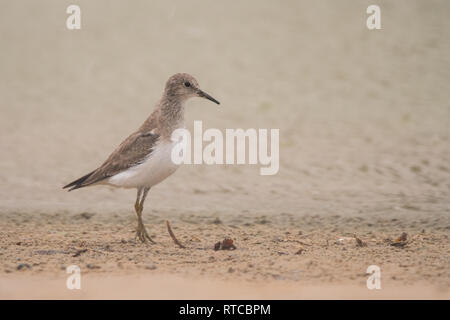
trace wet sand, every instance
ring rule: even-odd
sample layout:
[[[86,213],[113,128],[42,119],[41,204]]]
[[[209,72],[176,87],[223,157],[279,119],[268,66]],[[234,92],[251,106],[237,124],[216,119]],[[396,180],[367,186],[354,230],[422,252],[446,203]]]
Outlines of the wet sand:
[[[289,300],[296,299],[448,299],[449,295],[443,290],[420,285],[399,287],[384,287],[380,290],[368,290],[360,286],[342,285],[333,285],[307,286],[294,283],[257,283],[251,284],[216,280],[190,279],[169,275],[162,276],[142,275],[108,277],[104,276],[90,276],[83,278],[80,290],[67,290],[64,285],[66,278],[57,279],[44,276],[30,277],[23,276],[9,277],[2,280],[4,287],[0,287],[0,297],[11,299],[178,299],[188,300],[193,299],[264,299],[285,299]],[[220,290],[212,290],[212,288],[220,288]]]

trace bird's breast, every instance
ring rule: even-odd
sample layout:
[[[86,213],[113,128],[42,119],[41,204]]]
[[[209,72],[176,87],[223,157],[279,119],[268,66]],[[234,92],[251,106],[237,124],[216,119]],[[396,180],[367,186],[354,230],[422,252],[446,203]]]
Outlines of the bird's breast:
[[[152,151],[141,163],[126,170],[110,178],[109,179],[108,183],[117,186],[127,188],[147,187],[151,187],[159,183],[175,172],[178,167],[172,160],[171,158],[173,146],[177,143],[170,141],[161,141],[156,144]]]

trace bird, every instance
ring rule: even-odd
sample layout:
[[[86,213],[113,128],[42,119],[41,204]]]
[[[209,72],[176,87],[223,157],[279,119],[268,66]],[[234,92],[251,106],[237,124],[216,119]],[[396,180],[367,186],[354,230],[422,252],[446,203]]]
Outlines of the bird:
[[[171,161],[171,152],[176,143],[171,137],[173,131],[180,128],[185,128],[184,113],[185,102],[192,97],[200,97],[211,101],[219,105],[221,103],[200,89],[198,82],[192,75],[185,73],[176,73],[167,80],[162,96],[155,106],[154,110],[138,129],[127,137],[98,168],[63,187],[69,191],[96,185],[107,185],[120,188],[137,188],[137,195],[134,207],[137,217],[136,238],[143,242],[155,243],[148,233],[143,223],[142,214],[145,200],[151,188],[164,180],[176,171],[179,166]],[[172,235],[169,224],[168,225],[169,231]]]

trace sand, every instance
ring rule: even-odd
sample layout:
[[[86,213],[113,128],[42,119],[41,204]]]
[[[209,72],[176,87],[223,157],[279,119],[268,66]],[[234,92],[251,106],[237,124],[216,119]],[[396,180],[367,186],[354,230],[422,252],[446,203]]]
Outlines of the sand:
[[[78,1],[82,11],[82,30],[70,31],[65,28],[65,9],[70,3],[47,1],[3,2],[0,14],[0,146],[0,298],[450,298],[449,232],[450,228],[450,26],[448,1],[378,1],[382,9],[382,30],[369,31],[365,25],[367,1],[290,1],[282,6],[270,1],[247,1],[243,3],[163,2]],[[194,120],[203,120],[203,128],[280,128],[280,170],[276,176],[261,176],[257,165],[194,165],[181,167],[173,176],[151,190],[144,211],[144,222],[158,244],[151,246],[134,241],[135,215],[132,208],[136,191],[94,187],[67,193],[60,187],[100,165],[110,152],[150,114],[167,78],[178,71],[194,74],[203,89],[222,102],[220,107],[197,98],[187,102],[186,125],[192,130]],[[82,291],[65,289],[66,268],[78,264],[82,273]],[[367,290],[367,266],[378,265],[381,270],[381,290]],[[237,249],[214,251],[214,244],[228,236],[233,239]],[[186,249],[177,248],[167,233],[164,220],[170,220],[175,233]],[[409,237],[402,248],[390,244],[405,231]],[[355,235],[367,245],[358,247]]]

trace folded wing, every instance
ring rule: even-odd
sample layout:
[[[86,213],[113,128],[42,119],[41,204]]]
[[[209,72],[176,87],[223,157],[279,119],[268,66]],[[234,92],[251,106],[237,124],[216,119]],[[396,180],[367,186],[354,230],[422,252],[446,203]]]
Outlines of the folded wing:
[[[131,135],[119,145],[119,146],[100,167],[86,175],[66,185],[62,188],[70,188],[69,191],[88,186],[100,182],[121,172],[141,163],[152,151],[159,137],[159,135],[152,132],[144,132],[138,131]]]

